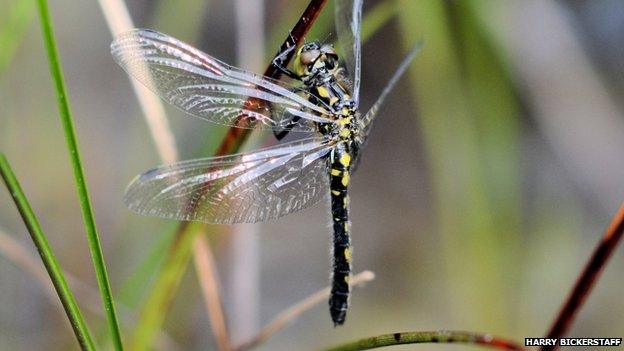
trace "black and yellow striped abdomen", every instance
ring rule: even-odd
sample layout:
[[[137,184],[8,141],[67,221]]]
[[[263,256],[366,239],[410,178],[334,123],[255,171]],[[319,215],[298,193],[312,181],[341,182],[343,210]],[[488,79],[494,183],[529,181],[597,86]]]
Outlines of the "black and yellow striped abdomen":
[[[351,263],[352,253],[351,249],[348,189],[352,167],[360,146],[358,135],[360,135],[359,125],[357,121],[358,115],[355,109],[355,102],[351,99],[349,91],[335,79],[331,79],[315,87],[317,101],[330,107],[336,118],[336,123],[331,128],[318,130],[324,134],[330,134],[339,141],[331,155],[330,182],[333,240],[332,252],[333,258],[332,285],[329,303],[331,317],[335,325],[342,325],[346,318],[350,292],[349,280],[351,272]]]
[[[344,323],[348,306],[348,301],[350,289],[349,285],[349,281],[351,269],[351,249],[349,211],[349,197],[347,191],[350,179],[349,167],[352,158],[348,149],[338,148],[334,152],[330,174],[331,204],[333,233],[333,266],[332,287],[329,301],[331,318],[336,326]]]

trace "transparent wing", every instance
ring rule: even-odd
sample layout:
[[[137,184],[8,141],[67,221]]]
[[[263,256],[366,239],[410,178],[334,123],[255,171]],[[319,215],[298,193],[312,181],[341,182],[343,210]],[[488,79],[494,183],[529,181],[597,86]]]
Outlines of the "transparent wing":
[[[119,36],[111,45],[111,52],[117,63],[133,76],[169,103],[192,115],[215,123],[242,128],[272,129],[277,128],[299,131],[315,131],[315,122],[332,123],[325,108],[311,103],[307,100],[308,92],[294,87],[281,85],[277,81],[232,67],[179,40],[155,31],[144,29],[136,29]],[[295,115],[298,123],[289,124]]]
[[[357,169],[361,158],[362,151],[366,146],[368,142],[368,137],[373,124],[373,122],[385,100],[388,95],[393,89],[407,69],[416,55],[422,48],[423,43],[422,41],[415,44],[411,50],[401,63],[389,81],[376,101],[367,113],[361,117],[356,118],[360,121],[362,132],[362,140],[359,153],[357,154],[353,163],[353,170]]]
[[[139,176],[132,182],[126,192],[125,201],[129,208],[141,214],[179,220],[194,220],[211,223],[229,224],[234,223],[250,223],[274,219],[312,205],[328,194],[328,155],[333,147],[333,141],[325,138],[317,137],[304,139],[248,153],[186,161],[154,169]]]
[[[362,0],[335,0],[335,25],[338,37],[338,41],[342,50],[344,59],[348,73],[348,78],[353,86],[352,93],[356,106],[359,102],[360,79],[361,71],[361,40],[360,40],[362,9]]]
[[[376,101],[367,113],[361,118],[361,123],[365,139],[368,136],[374,120],[377,115],[380,108],[388,95],[393,89],[407,69],[416,55],[419,53],[423,46],[423,42],[420,41],[415,44],[407,55],[402,61],[397,69],[389,81]]]

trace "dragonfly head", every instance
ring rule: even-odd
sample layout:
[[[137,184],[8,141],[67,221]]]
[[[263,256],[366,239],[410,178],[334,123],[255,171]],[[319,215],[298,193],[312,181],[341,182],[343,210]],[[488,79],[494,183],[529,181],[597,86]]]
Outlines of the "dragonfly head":
[[[300,47],[295,58],[294,65],[296,73],[301,76],[314,76],[320,73],[331,72],[337,68],[338,60],[338,56],[334,49],[332,44],[322,44],[317,41],[307,43]]]

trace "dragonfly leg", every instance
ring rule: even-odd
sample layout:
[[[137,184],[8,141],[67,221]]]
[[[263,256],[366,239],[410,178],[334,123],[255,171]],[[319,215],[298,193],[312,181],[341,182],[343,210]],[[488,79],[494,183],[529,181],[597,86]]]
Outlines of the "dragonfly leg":
[[[280,141],[285,137],[288,135],[289,131],[288,130],[284,130],[277,132],[279,131],[274,130],[273,133],[275,138],[279,141]]]
[[[296,125],[301,118],[299,116],[295,116],[288,124],[284,129],[279,131],[274,129],[273,132],[275,138],[279,141],[281,140],[289,134],[290,130],[291,129]]]
[[[285,64],[287,56],[294,50],[296,49],[296,45],[292,45],[287,49],[280,53],[273,59],[272,64],[275,67],[281,72],[290,78],[298,80],[301,80],[301,77],[294,72],[288,69]]]

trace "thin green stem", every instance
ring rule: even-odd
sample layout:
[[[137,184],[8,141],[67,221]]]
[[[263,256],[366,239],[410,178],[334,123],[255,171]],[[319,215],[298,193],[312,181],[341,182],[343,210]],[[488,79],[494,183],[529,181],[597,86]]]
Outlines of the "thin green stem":
[[[48,58],[50,71],[55,84],[58,101],[59,113],[65,134],[67,144],[69,151],[84,224],[93,263],[104,307],[106,313],[113,344],[117,351],[123,350],[120,333],[109,281],[91,205],[89,198],[87,186],[78,148],[78,143],[73,123],[59,57],[56,46],[48,4],[46,0],[38,0],[38,4],[43,36]]]
[[[524,349],[513,342],[497,338],[490,335],[459,331],[435,331],[431,332],[406,332],[381,335],[362,339],[325,350],[328,351],[357,351],[396,345],[426,343],[461,343],[481,345],[502,350],[507,350],[522,351]]]
[[[6,186],[10,193],[36,247],[64,308],[82,350],[95,350],[94,343],[80,310],[63,274],[62,270],[31,207],[5,156],[0,153],[0,174],[4,181]]]
[[[4,73],[13,58],[18,47],[34,16],[35,8],[33,1],[17,1],[12,3],[10,9],[7,10],[8,15],[4,22],[0,24],[0,74]]]

